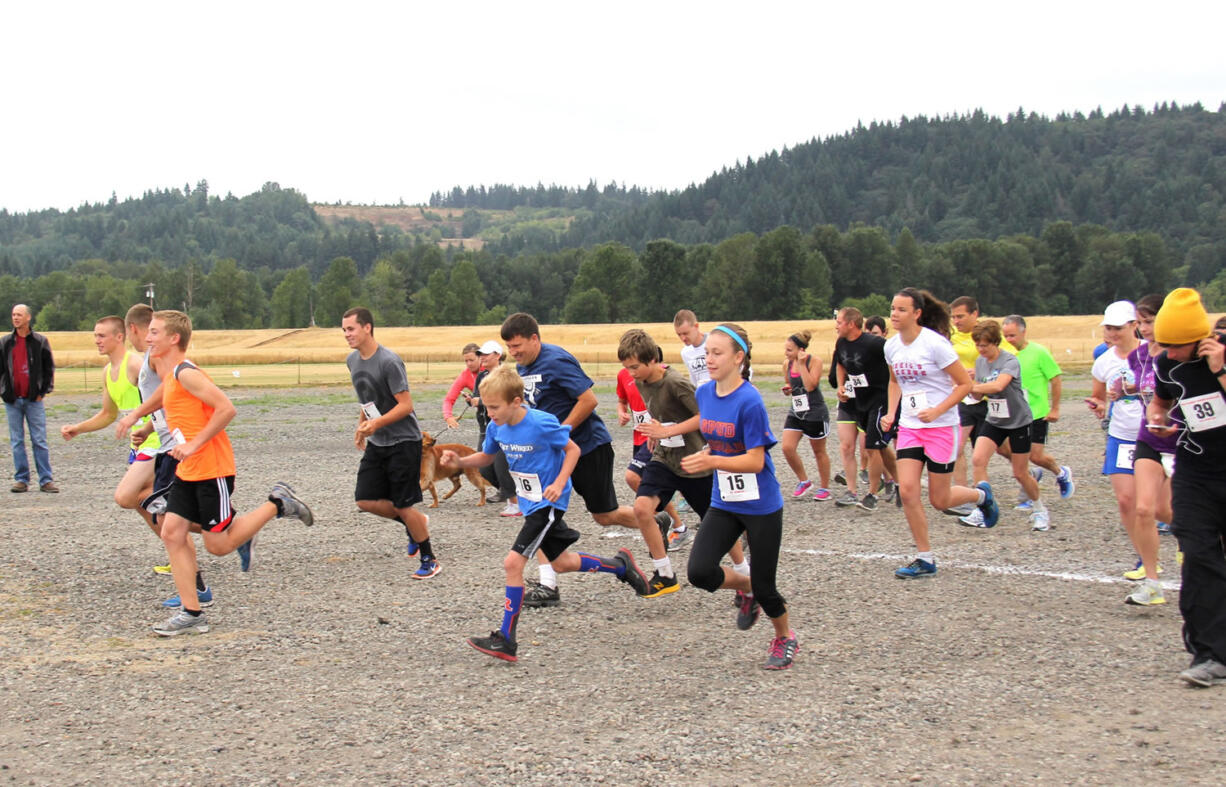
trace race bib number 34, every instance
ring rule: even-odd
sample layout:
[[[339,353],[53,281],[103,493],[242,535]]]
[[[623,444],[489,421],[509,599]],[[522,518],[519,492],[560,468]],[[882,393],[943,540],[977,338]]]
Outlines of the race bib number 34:
[[[717,474],[717,480],[720,497],[724,502],[740,502],[758,500],[759,496],[758,480],[755,474],[747,473],[732,473],[718,469]]]
[[[1226,400],[1219,391],[1182,400],[1180,406],[1189,428],[1193,433],[1218,428],[1226,425]]]

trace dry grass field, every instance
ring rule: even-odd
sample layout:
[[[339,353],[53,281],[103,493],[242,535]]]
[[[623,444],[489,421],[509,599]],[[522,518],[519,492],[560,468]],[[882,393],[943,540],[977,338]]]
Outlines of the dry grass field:
[[[209,371],[222,384],[265,386],[348,384],[344,360],[349,351],[339,329],[314,328],[293,330],[199,331],[193,335],[190,357]],[[466,343],[498,339],[498,326],[450,326],[442,327],[376,328],[376,338],[406,359],[410,378],[415,382],[442,382],[451,380],[460,368],[460,350]],[[1029,338],[1047,346],[1062,365],[1074,370],[1089,366],[1093,347],[1100,341],[1099,315],[1043,316],[1028,318]],[[611,379],[619,367],[615,353],[619,337],[629,326],[625,324],[542,325],[542,340],[568,348],[582,363],[595,379]],[[782,360],[782,344],[796,330],[810,330],[814,336],[810,351],[826,360],[832,353],[835,339],[834,320],[743,322],[755,345],[754,360],[759,372],[774,377]],[[60,372],[58,386],[63,392],[89,390],[99,385],[102,364],[88,332],[54,332],[49,335]],[[642,325],[664,348],[666,361],[678,363],[680,345],[669,322]],[[703,323],[708,329],[719,321]]]

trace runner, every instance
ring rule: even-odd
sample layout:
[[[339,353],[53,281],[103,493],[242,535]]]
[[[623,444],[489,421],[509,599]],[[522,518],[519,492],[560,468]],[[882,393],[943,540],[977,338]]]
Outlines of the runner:
[[[1126,393],[1125,386],[1135,391],[1136,382],[1128,365],[1128,356],[1137,346],[1135,306],[1129,301],[1117,301],[1107,306],[1101,325],[1110,348],[1094,362],[1091,371],[1092,381],[1091,396],[1085,400],[1095,417],[1109,419],[1102,474],[1109,476],[1117,502],[1120,524],[1128,533],[1135,518],[1135,483],[1133,466],[1136,440],[1143,418],[1143,406],[1137,393]]]
[[[683,308],[674,315],[674,331],[682,342],[681,357],[687,368],[691,382],[696,390],[711,379],[706,368],[706,341],[707,335],[700,330],[695,312]]]
[[[1001,327],[995,320],[981,320],[972,330],[972,338],[980,356],[974,367],[975,375],[971,395],[976,400],[982,399],[988,413],[973,448],[973,473],[977,486],[988,482],[988,465],[993,454],[1007,444],[1013,475],[1034,505],[1031,521],[1032,530],[1043,532],[1050,530],[1049,513],[1040,498],[1038,483],[1029,471],[1030,438],[1032,417],[1021,383],[1021,368],[1016,356],[1001,348]],[[981,515],[977,521],[963,516],[960,521],[970,526],[989,527],[977,508],[972,512]]]
[[[1137,434],[1133,465],[1136,500],[1133,520],[1128,523],[1128,534],[1139,557],[1137,568],[1124,576],[1141,580],[1141,584],[1124,599],[1126,603],[1142,607],[1165,604],[1164,592],[1158,578],[1162,570],[1158,561],[1159,545],[1158,518],[1170,522],[1172,517],[1170,479],[1175,467],[1177,441],[1174,435],[1162,437],[1147,428],[1143,421]],[[1146,405],[1153,400],[1156,386],[1156,362],[1161,350],[1154,338],[1154,320],[1163,303],[1161,295],[1146,295],[1136,303],[1137,326],[1143,340],[1127,357],[1133,383],[1125,385],[1125,393],[1139,394],[1142,404]],[[1169,420],[1178,428],[1183,429],[1183,421],[1172,413]]]
[[[681,469],[688,473],[715,471],[710,504],[691,552],[687,571],[690,583],[711,593],[721,588],[736,589],[741,595],[736,624],[741,631],[750,628],[763,610],[771,620],[775,632],[764,668],[774,670],[791,668],[799,649],[798,639],[790,626],[786,604],[776,587],[775,579],[782,536],[782,497],[768,450],[776,443],[770,431],[768,414],[760,393],[749,381],[751,344],[744,329],[734,324],[721,324],[707,337],[707,368],[714,384],[696,390],[702,433],[710,450],[691,454],[681,460]],[[721,560],[744,534],[755,562],[751,578],[719,564]]]
[[[785,359],[783,366],[784,385],[781,392],[790,398],[790,411],[784,422],[782,445],[783,455],[798,480],[792,498],[801,498],[812,486],[797,448],[802,435],[807,437],[815,458],[821,483],[813,494],[813,501],[824,502],[833,498],[828,488],[830,481],[830,462],[826,449],[826,439],[829,433],[829,412],[820,388],[822,362],[807,353],[812,334],[806,330],[793,333],[784,343]]]
[[[539,550],[546,555],[556,573],[580,571],[610,573],[643,596],[647,590],[646,579],[625,547],[609,559],[566,550],[581,537],[562,518],[568,507],[572,488],[570,477],[580,458],[580,448],[569,436],[571,430],[545,411],[524,406],[524,381],[508,368],[499,367],[484,380],[479,390],[491,418],[483,450],[462,458],[450,450],[443,453],[442,462],[463,467],[489,466],[500,449],[506,456],[520,492],[518,500],[524,515],[523,525],[503,563],[506,578],[502,626],[487,637],[468,637],[468,644],[482,653],[507,661],[517,662],[516,628],[525,593],[523,572],[529,559]]]
[[[651,459],[653,447],[645,434],[638,429],[639,419],[649,417],[648,407],[641,396],[631,371],[623,365],[617,374],[616,390],[619,427],[632,424],[632,455],[624,476],[625,483],[637,494],[639,489],[644,469]],[[672,523],[668,532],[664,535],[666,551],[676,551],[692,537],[693,532],[681,522],[677,506],[670,500],[664,508]],[[657,346],[658,363],[662,364],[662,350]]]
[[[1030,472],[1039,482],[1047,470],[1056,480],[1060,498],[1065,499],[1072,497],[1076,488],[1071,468],[1060,464],[1046,450],[1049,434],[1049,424],[1059,421],[1062,389],[1062,371],[1046,347],[1028,340],[1025,318],[1015,313],[1002,320],[1002,336],[1015,347],[1022,374],[1022,383],[1032,416],[1030,461],[1034,466]],[[1031,501],[1021,492],[1016,510],[1032,511]]]
[[[920,496],[920,482],[923,469],[927,465],[929,500],[938,511],[970,501],[981,507],[987,527],[995,526],[999,513],[989,484],[983,482],[974,489],[951,485],[951,476],[961,436],[956,406],[971,391],[971,380],[948,339],[950,320],[946,305],[927,292],[906,287],[893,297],[891,319],[896,334],[885,345],[885,355],[890,368],[889,400],[880,418],[882,431],[893,429],[896,413],[900,413],[897,443],[898,479],[903,508],[919,555],[910,564],[894,571],[897,578],[906,579],[936,576],[937,566],[929,541],[928,524]]]
[[[838,386],[836,390],[839,401],[855,401],[858,429],[865,435],[864,451],[869,454],[869,492],[857,500],[853,479],[848,477],[848,492],[835,504],[844,507],[856,505],[865,510],[875,511],[878,501],[878,491],[884,475],[898,479],[894,452],[888,447],[893,435],[882,426],[881,417],[888,404],[889,369],[885,353],[886,341],[862,330],[863,318],[858,309],[847,306],[836,315],[836,330],[839,335],[835,349]],[[846,467],[849,474],[855,469],[854,461]],[[844,456],[846,464],[850,455],[849,450]],[[891,483],[889,494],[896,494]],[[849,390],[854,391],[854,397],[847,394]]]
[[[1183,643],[1192,656],[1191,665],[1178,676],[1191,686],[1204,687],[1226,683],[1226,570],[1223,565],[1223,536],[1226,532],[1226,488],[1221,484],[1222,468],[1226,466],[1226,403],[1223,393],[1226,379],[1226,337],[1210,332],[1208,316],[1195,289],[1179,288],[1168,294],[1155,319],[1154,338],[1164,350],[1157,359],[1155,395],[1148,407],[1147,420],[1156,436],[1177,438],[1176,468],[1171,484],[1175,533],[1184,556],[1179,604],[1184,621]],[[1170,422],[1168,415],[1177,407],[1186,425],[1185,429]]]
[[[169,428],[178,440],[170,453],[179,461],[160,532],[169,556],[173,578],[183,605],[176,614],[153,629],[160,636],[205,633],[210,629],[195,591],[199,589],[195,547],[190,538],[191,523],[201,526],[203,542],[210,553],[223,556],[249,541],[273,517],[293,517],[309,526],[314,523],[312,513],[287,484],[279,482],[273,486],[266,501],[247,514],[236,517],[230,498],[236,484],[234,455],[225,428],[236,413],[232,403],[207,375],[185,359],[192,331],[190,317],[178,311],[159,311],[154,314],[147,337],[151,353],[165,373],[160,396],[150,398],[164,408]]]
[[[880,316],[874,315],[864,319],[864,331],[884,339],[888,338],[887,324],[884,318]],[[868,475],[869,455],[864,451],[865,437],[864,433],[858,433],[858,439],[860,450],[859,478],[863,484],[868,484]],[[897,498],[895,480],[886,471],[882,478],[886,501],[892,497],[897,505],[901,506],[901,501]]]
[[[360,406],[354,440],[356,449],[363,452],[355,488],[355,500],[360,510],[403,523],[408,539],[407,554],[411,557],[420,553],[420,566],[411,576],[421,581],[437,575],[441,569],[431,544],[427,517],[413,506],[421,502],[420,473],[422,434],[416,418],[403,360],[397,354],[377,343],[373,335],[375,326],[371,312],[362,306],[348,310],[343,316],[341,326],[347,343],[352,350],[346,361]]]
[[[573,356],[560,346],[542,343],[536,319],[525,313],[515,313],[506,318],[501,327],[501,336],[510,354],[517,362],[517,371],[523,380],[527,405],[552,414],[562,425],[571,427],[571,438],[580,448],[581,456],[571,477],[574,491],[582,497],[595,522],[603,526],[617,525],[636,530],[638,526],[632,507],[618,505],[613,477],[614,455],[610,435],[601,418],[595,412],[597,398],[592,389],[593,383]],[[529,607],[553,606],[560,602],[556,574],[544,552],[537,557],[540,565],[540,581],[529,586],[523,604]],[[663,511],[656,517],[660,528],[670,527],[673,521]]]

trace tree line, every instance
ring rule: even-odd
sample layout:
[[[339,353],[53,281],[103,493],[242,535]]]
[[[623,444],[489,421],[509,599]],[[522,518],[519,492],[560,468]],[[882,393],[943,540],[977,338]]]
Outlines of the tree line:
[[[545,323],[668,322],[678,308],[688,307],[705,317],[750,320],[826,318],[834,307],[855,303],[880,314],[890,294],[904,286],[924,286],[944,297],[973,293],[986,313],[1060,314],[1096,312],[1113,300],[1164,291],[1186,278],[1187,270],[1173,268],[1163,239],[1154,233],[1119,233],[1100,226],[1054,222],[1035,235],[921,244],[906,227],[893,241],[881,227],[819,225],[806,232],[786,225],[762,234],[742,233],[716,243],[681,244],[667,238],[650,241],[640,253],[621,243],[515,255],[451,249],[424,242],[380,256],[365,272],[352,256],[334,257],[316,278],[309,267],[246,270],[229,257],[206,266],[194,259],[174,268],[157,261],[145,263],[82,260],[67,269],[32,277],[0,275],[0,302],[30,304],[38,330],[87,330],[101,314],[121,314],[134,302],[146,300],[147,286],[153,284],[155,307],[184,309],[200,328],[292,328],[339,325],[342,312],[358,304],[371,308],[380,325],[497,324],[510,312],[528,311]],[[1226,310],[1225,273],[1203,287],[1210,310]]]

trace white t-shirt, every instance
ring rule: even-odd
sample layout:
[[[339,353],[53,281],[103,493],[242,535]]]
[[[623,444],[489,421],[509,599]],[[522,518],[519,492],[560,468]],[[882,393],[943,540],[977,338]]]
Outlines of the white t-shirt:
[[[1108,434],[1120,440],[1131,442],[1136,442],[1144,411],[1143,404],[1137,396],[1119,398],[1115,402],[1108,401],[1110,420]],[[1133,376],[1126,359],[1119,356],[1114,347],[1111,347],[1094,361],[1091,372],[1093,378],[1107,386],[1108,391],[1122,379],[1130,384],[1134,384]]]
[[[958,426],[960,421],[957,407],[952,407],[931,423],[925,423],[916,416],[917,411],[937,406],[952,394],[954,382],[944,368],[960,361],[950,341],[929,328],[921,328],[919,335],[909,345],[903,342],[900,334],[896,334],[886,341],[885,357],[902,391],[900,426],[913,429]]]
[[[706,365],[706,337],[705,333],[702,343],[697,346],[683,345],[681,351],[681,357],[686,366],[689,373],[691,382],[695,389],[711,380]]]

